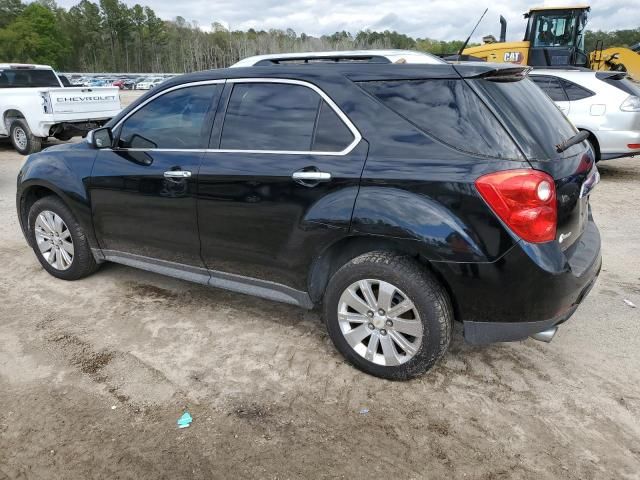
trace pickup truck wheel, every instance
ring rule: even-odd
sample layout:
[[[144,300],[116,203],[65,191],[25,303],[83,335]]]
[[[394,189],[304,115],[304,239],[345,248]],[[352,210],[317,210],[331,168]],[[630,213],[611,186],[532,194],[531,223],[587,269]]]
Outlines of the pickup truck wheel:
[[[31,132],[25,120],[16,120],[11,123],[10,132],[10,137],[15,150],[22,155],[27,155],[41,151],[43,138],[34,136]]]
[[[55,277],[66,280],[76,280],[84,277],[94,272],[98,268],[82,228],[66,205],[58,198],[54,196],[48,196],[35,201],[29,212],[28,219],[30,243],[39,261],[45,270]]]
[[[334,344],[350,363],[367,373],[387,379],[407,379],[426,372],[444,355],[450,342],[453,316],[450,300],[442,285],[422,266],[410,257],[391,252],[378,251],[365,254],[354,259],[339,269],[330,280],[324,299],[324,316],[329,334]]]

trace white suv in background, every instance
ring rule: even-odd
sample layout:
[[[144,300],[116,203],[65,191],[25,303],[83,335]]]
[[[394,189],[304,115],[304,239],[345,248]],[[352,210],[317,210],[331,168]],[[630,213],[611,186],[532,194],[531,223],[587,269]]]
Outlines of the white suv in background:
[[[158,77],[150,77],[136,84],[135,87],[136,90],[148,90],[153,88],[161,83],[165,79]]]
[[[538,86],[544,90],[579,130],[589,131],[590,135],[589,139],[598,160],[604,160],[640,154],[640,85],[626,78],[626,74],[621,72],[596,72],[588,69],[574,68],[552,69],[535,69],[530,72],[530,77]]]

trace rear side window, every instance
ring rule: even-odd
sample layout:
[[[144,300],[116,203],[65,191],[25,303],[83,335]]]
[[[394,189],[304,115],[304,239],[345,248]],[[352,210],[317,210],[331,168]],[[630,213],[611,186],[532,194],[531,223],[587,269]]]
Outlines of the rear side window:
[[[212,84],[177,89],[164,94],[142,107],[124,121],[119,138],[119,148],[164,149],[203,149],[207,147],[211,125],[206,121],[208,112],[212,105],[216,104],[222,89],[221,85]]]
[[[297,85],[270,83],[237,83],[233,88],[226,111],[220,149],[247,150],[310,151],[316,119],[321,98],[318,94],[309,88]]]
[[[358,83],[362,88],[428,135],[453,148],[465,152],[494,158],[522,160],[520,151],[499,122],[470,87],[462,80],[428,80],[372,81]]]
[[[554,101],[567,101],[569,100],[561,83],[560,80],[554,77],[538,75],[531,75],[529,78],[539,87]]]
[[[562,83],[566,92],[567,96],[569,100],[574,101],[585,99],[595,95],[595,93],[574,83],[564,79],[563,78]]]
[[[339,117],[335,111],[323,100],[320,105],[314,137],[312,150],[323,152],[336,152],[344,150],[354,139],[353,134]]]
[[[5,69],[0,71],[0,88],[17,88],[40,87],[60,87],[57,77],[52,70],[44,69]]]

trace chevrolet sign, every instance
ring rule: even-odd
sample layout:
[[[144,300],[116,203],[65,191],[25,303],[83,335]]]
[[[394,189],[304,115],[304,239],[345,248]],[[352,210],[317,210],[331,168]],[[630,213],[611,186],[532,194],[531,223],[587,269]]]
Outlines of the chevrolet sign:
[[[98,95],[94,96],[72,96],[56,97],[56,103],[74,103],[79,102],[83,103],[90,102],[95,102],[114,101],[117,97],[112,95],[108,96],[102,95]]]

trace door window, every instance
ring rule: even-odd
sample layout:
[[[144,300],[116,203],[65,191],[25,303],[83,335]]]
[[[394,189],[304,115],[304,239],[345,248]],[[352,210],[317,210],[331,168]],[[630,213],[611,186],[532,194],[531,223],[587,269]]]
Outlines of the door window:
[[[120,132],[118,144],[120,148],[165,149],[202,149],[207,148],[211,124],[207,120],[207,115],[211,107],[216,105],[222,89],[222,84],[209,84],[182,88],[171,91],[153,100],[148,104],[139,109],[124,122]]]
[[[537,85],[554,101],[568,101],[566,94],[562,85],[558,79],[553,77],[547,76],[531,75],[529,78]]]
[[[354,136],[332,108],[313,89],[300,85],[281,83],[236,83],[233,88],[227,108],[222,132],[220,148],[226,150],[287,151],[296,152],[338,152],[343,150],[354,140]]]
[[[239,83],[234,86],[226,112],[221,141],[221,149],[246,150],[310,151],[311,144],[320,98],[314,91],[306,87],[298,85],[267,83]]]

